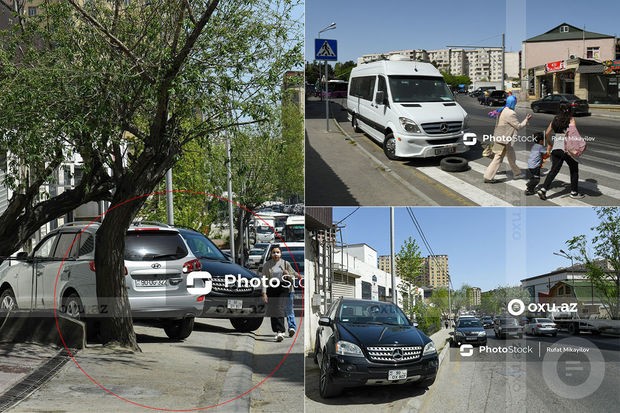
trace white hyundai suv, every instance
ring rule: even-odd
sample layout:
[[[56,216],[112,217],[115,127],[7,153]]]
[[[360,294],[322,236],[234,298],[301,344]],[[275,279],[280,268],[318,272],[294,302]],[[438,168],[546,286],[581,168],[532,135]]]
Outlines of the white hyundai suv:
[[[59,311],[75,318],[93,318],[105,316],[105,311],[99,311],[101,305],[105,305],[106,300],[97,296],[96,291],[95,250],[95,236],[100,224],[96,223],[75,222],[64,225],[52,231],[36,245],[31,255],[22,252],[14,259],[5,261],[0,267],[0,310],[15,309],[54,309],[54,294]],[[201,314],[204,304],[204,295],[189,294],[187,283],[188,274],[201,269],[200,262],[189,249],[177,229],[153,225],[132,225],[126,233],[125,244],[125,281],[133,320],[157,321],[171,339],[186,339],[193,331],[194,317]],[[194,280],[194,288],[204,287],[204,280]]]

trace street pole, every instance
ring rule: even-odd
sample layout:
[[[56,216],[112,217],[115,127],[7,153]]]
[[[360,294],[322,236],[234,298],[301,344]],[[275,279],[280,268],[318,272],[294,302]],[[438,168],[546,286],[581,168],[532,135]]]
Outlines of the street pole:
[[[395,266],[394,241],[394,207],[390,207],[390,242],[391,254],[390,269],[391,273],[392,293],[392,302],[397,305],[396,279],[394,266]]]
[[[502,90],[505,90],[504,76],[505,72],[505,33],[502,33],[502,56],[501,63],[502,61],[501,68],[501,76],[502,86]]]
[[[226,140],[227,160],[227,184],[229,212],[229,219],[230,247],[231,255],[233,262],[236,262],[235,243],[234,235],[233,212],[232,180],[231,159],[231,145],[230,138],[228,135]]]
[[[326,131],[329,132],[329,106],[328,85],[328,63],[325,59],[325,99]],[[326,31],[335,29],[337,23],[333,22],[318,32],[318,38],[321,39],[321,33]]]
[[[326,132],[329,132],[329,104],[328,83],[328,63],[329,62],[325,61],[325,100],[326,120]]]
[[[172,174],[172,169],[168,169],[166,173],[165,181],[166,189],[166,201],[167,221],[168,225],[174,225],[174,221],[173,198],[173,194],[172,189],[173,191]]]

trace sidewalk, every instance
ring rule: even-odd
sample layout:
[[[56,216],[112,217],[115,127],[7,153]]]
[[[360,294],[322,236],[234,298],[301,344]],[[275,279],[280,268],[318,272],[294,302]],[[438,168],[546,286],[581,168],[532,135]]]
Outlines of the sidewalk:
[[[325,206],[379,205],[394,197],[393,187],[402,188],[402,183],[397,180],[389,170],[384,170],[384,165],[376,162],[371,155],[367,153],[352,140],[342,133],[336,123],[346,121],[346,113],[337,103],[331,103],[329,132],[327,132],[323,102],[313,101],[306,101],[306,109],[305,128],[306,132],[305,151],[305,160],[306,170],[312,170],[312,174],[306,174],[306,205]],[[360,169],[360,165],[367,166]],[[329,190],[325,191],[326,186]]]
[[[233,331],[227,320],[207,319],[197,323],[191,336],[185,342],[171,342],[158,328],[138,326],[136,330],[142,352],[135,353],[122,349],[91,345],[75,354],[74,359],[64,357],[64,363],[51,370],[49,380],[38,381],[35,375],[46,370],[46,364],[59,350],[50,347],[30,344],[11,344],[0,347],[4,359],[0,359],[0,402],[6,399],[7,405],[0,405],[1,412],[15,403],[9,403],[6,390],[21,382],[34,382],[35,387],[17,400],[25,398],[8,412],[52,411],[75,412],[140,412],[156,410],[197,410],[213,407],[212,412],[260,412],[303,411],[303,378],[302,359],[303,336],[299,335],[293,346],[293,339],[288,338],[281,343],[274,342],[268,318],[255,333],[241,333]]]

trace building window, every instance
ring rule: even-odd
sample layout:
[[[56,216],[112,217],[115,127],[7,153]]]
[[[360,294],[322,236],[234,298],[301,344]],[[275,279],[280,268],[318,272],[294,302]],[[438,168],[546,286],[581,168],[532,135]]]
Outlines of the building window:
[[[591,59],[600,60],[600,52],[599,47],[588,47],[587,50],[586,54],[586,58]]]
[[[562,33],[569,32],[569,26],[565,25],[560,27],[560,32]]]
[[[37,15],[37,7],[28,7],[28,16],[32,17]]]

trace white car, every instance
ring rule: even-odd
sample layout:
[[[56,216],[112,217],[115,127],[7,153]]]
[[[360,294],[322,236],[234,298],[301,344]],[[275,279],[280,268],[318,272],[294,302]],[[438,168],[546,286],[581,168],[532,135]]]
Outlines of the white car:
[[[525,325],[525,334],[542,335],[549,334],[556,337],[558,331],[557,326],[553,321],[547,318],[532,318],[529,323]]]

